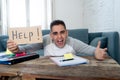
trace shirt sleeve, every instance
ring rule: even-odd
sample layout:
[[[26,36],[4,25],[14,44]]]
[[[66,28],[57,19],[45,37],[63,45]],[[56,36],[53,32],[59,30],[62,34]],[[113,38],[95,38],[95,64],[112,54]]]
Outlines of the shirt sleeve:
[[[35,43],[33,44],[29,44],[23,45],[19,45],[19,48],[20,52],[31,52],[39,50],[43,48],[43,44],[41,43]]]
[[[29,44],[23,45],[19,45],[19,49],[21,53],[22,51],[25,52],[30,52],[33,51],[31,52],[36,51],[42,49],[44,48],[42,47],[44,47],[48,44],[50,43],[50,39],[48,38],[50,38],[48,34],[46,35],[44,35],[43,38],[43,43],[39,43]]]
[[[76,53],[86,54],[90,55],[94,55],[95,50],[96,48],[85,43],[79,40],[72,38],[70,41]]]

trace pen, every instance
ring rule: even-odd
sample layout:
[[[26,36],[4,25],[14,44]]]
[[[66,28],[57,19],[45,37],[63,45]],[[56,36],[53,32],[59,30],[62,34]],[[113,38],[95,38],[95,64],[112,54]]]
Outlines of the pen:
[[[72,58],[70,59],[65,59],[61,61],[64,61],[75,60]]]

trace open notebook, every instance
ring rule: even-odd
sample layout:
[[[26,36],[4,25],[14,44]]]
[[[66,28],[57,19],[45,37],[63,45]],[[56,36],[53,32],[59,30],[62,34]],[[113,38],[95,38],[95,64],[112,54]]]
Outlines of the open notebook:
[[[76,65],[89,63],[89,60],[81,57],[79,56],[74,56],[74,58],[69,60],[65,60],[64,57],[50,57],[51,60],[55,62],[58,66],[71,66]]]
[[[39,58],[39,54],[33,53],[27,54],[23,56],[19,56],[15,57],[17,56],[12,56],[8,55],[4,52],[0,52],[0,64],[5,64],[10,65],[18,63],[29,60],[37,58]]]

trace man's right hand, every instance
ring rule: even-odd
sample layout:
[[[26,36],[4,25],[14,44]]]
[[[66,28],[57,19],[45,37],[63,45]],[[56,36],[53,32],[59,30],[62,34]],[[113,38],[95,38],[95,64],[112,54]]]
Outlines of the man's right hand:
[[[19,48],[17,44],[12,40],[8,40],[7,43],[7,47],[11,52],[15,53],[19,52]]]

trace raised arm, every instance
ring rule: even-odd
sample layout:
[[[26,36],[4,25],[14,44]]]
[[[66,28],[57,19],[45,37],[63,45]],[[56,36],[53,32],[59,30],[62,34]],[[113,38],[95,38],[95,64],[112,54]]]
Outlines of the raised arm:
[[[10,51],[14,53],[23,52],[31,52],[39,50],[42,48],[43,48],[43,44],[41,43],[35,43],[31,44],[19,45],[13,41],[12,40],[8,40],[7,43],[7,47]]]

